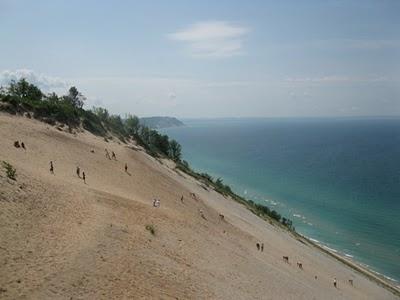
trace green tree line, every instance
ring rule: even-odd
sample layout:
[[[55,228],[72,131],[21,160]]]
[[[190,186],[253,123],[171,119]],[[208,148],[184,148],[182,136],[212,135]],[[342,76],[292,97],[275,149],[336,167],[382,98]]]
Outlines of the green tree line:
[[[36,86],[23,78],[18,81],[11,81],[9,85],[0,89],[0,109],[16,114],[17,113],[22,114],[27,113],[28,117],[32,114],[34,118],[39,119],[53,125],[57,123],[64,124],[72,128],[81,126],[94,134],[106,137],[110,133],[114,134],[122,141],[133,138],[148,151],[153,155],[167,157],[177,162],[181,162],[181,146],[176,140],[170,140],[168,136],[140,124],[137,116],[129,114],[124,119],[119,115],[109,113],[107,109],[99,107],[95,107],[87,110],[83,108],[86,97],[73,86],[69,89],[66,95],[59,96],[55,93],[45,94]]]
[[[14,114],[26,114],[53,125],[57,123],[64,124],[72,128],[81,126],[96,135],[107,137],[111,133],[115,135],[123,142],[132,138],[146,149],[153,156],[167,157],[176,162],[176,168],[194,177],[208,186],[212,186],[216,191],[243,204],[254,213],[262,217],[267,217],[272,219],[291,230],[295,230],[291,220],[285,218],[275,211],[265,206],[243,198],[232,191],[229,185],[224,184],[221,178],[215,179],[207,173],[198,173],[192,170],[187,162],[182,159],[182,146],[175,140],[170,140],[168,136],[146,126],[140,124],[138,116],[127,114],[124,119],[119,115],[109,113],[107,109],[100,107],[95,107],[87,110],[83,109],[86,98],[75,86],[71,87],[66,95],[59,96],[55,93],[44,94],[38,87],[21,78],[19,81],[11,81],[8,86],[0,88],[0,110],[7,111]]]

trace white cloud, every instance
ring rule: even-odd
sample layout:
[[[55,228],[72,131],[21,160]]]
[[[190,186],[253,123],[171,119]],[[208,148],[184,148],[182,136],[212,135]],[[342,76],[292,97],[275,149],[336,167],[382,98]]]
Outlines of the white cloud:
[[[18,69],[14,71],[5,70],[0,73],[0,85],[5,85],[9,84],[13,80],[17,81],[20,79],[25,78],[29,82],[35,85],[44,90],[48,91],[52,89],[66,88],[68,86],[68,82],[60,78],[46,75],[42,74],[36,73],[32,70],[26,69]]]
[[[233,25],[227,22],[221,21],[208,21],[204,22],[199,22],[192,25],[187,28],[168,35],[170,39],[186,43],[188,49],[191,55],[195,57],[229,57],[242,54],[243,42],[244,36],[249,32],[248,28],[236,25]]]

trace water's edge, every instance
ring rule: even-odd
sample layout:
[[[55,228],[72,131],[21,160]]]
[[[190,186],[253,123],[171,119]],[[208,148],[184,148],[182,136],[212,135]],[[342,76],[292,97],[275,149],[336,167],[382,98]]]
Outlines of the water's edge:
[[[399,242],[393,233],[399,225],[398,221],[393,221],[394,212],[399,203],[395,202],[384,202],[397,197],[395,196],[399,194],[398,188],[394,187],[390,189],[392,192],[380,205],[379,202],[374,202],[374,194],[370,199],[366,199],[361,202],[359,200],[350,198],[342,200],[335,204],[344,212],[346,212],[351,221],[353,217],[358,223],[352,223],[342,224],[341,219],[330,223],[325,223],[326,211],[325,207],[313,209],[315,206],[320,204],[314,200],[309,201],[306,197],[304,199],[298,198],[294,202],[286,201],[287,197],[284,197],[286,190],[281,193],[280,198],[274,198],[274,193],[269,193],[270,187],[279,192],[289,186],[292,197],[298,193],[298,188],[306,196],[309,191],[305,189],[301,190],[304,186],[291,184],[290,179],[291,174],[281,173],[273,174],[267,173],[271,170],[269,169],[266,174],[263,168],[257,175],[258,166],[254,164],[254,160],[257,159],[259,154],[262,161],[255,161],[263,163],[266,156],[272,153],[273,158],[267,157],[268,162],[278,160],[277,166],[283,170],[291,169],[290,165],[285,164],[286,157],[293,160],[293,153],[285,153],[280,156],[276,156],[276,152],[280,155],[280,151],[285,148],[278,148],[279,151],[267,153],[257,142],[252,140],[250,128],[241,132],[243,126],[238,120],[225,126],[221,126],[221,121],[204,121],[208,124],[205,126],[189,126],[185,128],[171,129],[164,130],[169,136],[176,139],[182,144],[184,153],[183,152],[184,159],[188,160],[195,170],[203,172],[208,172],[216,178],[220,176],[230,185],[233,191],[239,195],[270,207],[282,215],[291,219],[297,222],[296,226],[297,232],[305,238],[311,243],[346,261],[356,265],[360,268],[364,269],[393,285],[398,285],[398,279],[393,277],[385,272],[385,268],[389,263],[389,268],[394,276],[397,276],[399,271],[397,262],[399,254]],[[383,133],[388,132],[388,129],[383,127],[387,123],[373,123],[371,126],[363,121],[360,124],[356,122],[356,129],[360,132],[355,131],[360,136],[354,135],[344,143],[345,149],[338,149],[341,151],[348,151],[347,143],[351,151],[355,152],[357,162],[360,145],[369,150],[363,143],[352,145],[353,139],[378,136],[376,127],[382,126]],[[400,136],[397,129],[400,122],[396,121],[396,135],[393,143],[390,135],[384,142],[391,141],[388,148],[393,152],[388,154],[389,160],[397,156],[400,148],[396,144]],[[313,188],[318,188],[313,194],[318,198],[321,193],[322,199],[325,195],[325,199],[321,203],[332,203],[333,199],[340,199],[334,194],[322,194],[321,191],[325,193],[326,186],[319,186],[314,182]],[[382,163],[385,167],[388,161],[378,161],[377,165],[372,165],[372,173],[382,177],[381,175],[392,175],[394,169],[389,173],[382,169]],[[317,155],[324,151],[330,151],[330,147],[337,145],[334,143],[323,144],[322,138],[321,151],[319,144],[314,145],[313,154]],[[276,144],[301,151],[309,151],[307,144],[303,149],[296,147],[299,144],[287,144],[287,141],[278,140]],[[314,173],[301,174],[304,178],[319,179],[319,169],[314,167],[306,171]],[[275,122],[267,124],[274,130],[277,128],[281,130],[280,126],[287,130],[294,124],[285,124],[282,126]],[[382,226],[391,230],[387,232],[385,239],[381,239],[376,233]],[[352,172],[357,169],[363,175],[364,170],[358,165],[350,166],[344,165]],[[355,186],[355,191],[368,193],[368,186]],[[278,132],[280,137],[286,138],[289,140],[297,137],[289,134],[285,137],[286,132]],[[380,149],[376,149],[372,147],[369,154],[374,160],[375,153],[380,153]],[[322,162],[326,164],[322,167],[330,167],[327,163],[332,163],[331,161],[323,158],[315,162],[318,163]],[[276,178],[284,181],[290,180],[283,185],[276,184]],[[361,207],[363,210],[365,205],[368,206],[358,215],[354,212]],[[378,177],[377,184],[393,183],[394,181],[384,181],[380,182]],[[352,196],[354,182],[350,182],[350,196]],[[357,229],[352,237],[347,231],[349,227],[351,231]],[[315,141],[305,134],[305,139],[312,143]],[[266,182],[268,184],[258,190],[260,183]],[[367,170],[365,177],[371,176],[371,170]],[[335,216],[336,211],[328,211],[327,213]],[[377,237],[371,241],[369,234],[373,232],[375,234],[370,237]],[[344,130],[334,128],[333,133],[334,139],[335,131]],[[377,264],[381,264],[377,271],[374,266]],[[358,238],[350,243],[349,238]],[[376,141],[371,141],[378,144],[379,138],[375,138]],[[387,209],[389,209],[387,218],[382,217],[386,215]],[[336,137],[342,135],[344,132],[339,132]],[[257,174],[253,177],[252,173],[249,175],[249,171]],[[332,129],[334,126],[329,125],[327,129]],[[318,222],[320,218],[324,218],[323,222]],[[377,258],[374,253],[378,254],[381,256]],[[318,121],[312,120],[312,125]],[[233,127],[234,133],[232,134],[232,130],[229,126]],[[315,128],[308,126],[307,130]],[[347,159],[352,159],[351,155],[350,157],[343,157]],[[340,185],[333,188],[343,188]],[[360,222],[359,217],[365,217]],[[246,164],[250,158],[250,165]],[[349,174],[354,178],[356,174]],[[336,223],[341,225],[336,228]],[[245,122],[244,127],[249,126]],[[346,206],[342,208],[342,204],[348,205]],[[326,199],[327,195],[332,197]],[[358,254],[364,257],[363,260]],[[292,207],[293,202],[296,206]],[[251,155],[245,154],[251,152]],[[226,174],[232,174],[227,177]],[[235,140],[236,136],[239,141]],[[267,147],[271,147],[270,143]],[[326,227],[327,224],[331,226]]]

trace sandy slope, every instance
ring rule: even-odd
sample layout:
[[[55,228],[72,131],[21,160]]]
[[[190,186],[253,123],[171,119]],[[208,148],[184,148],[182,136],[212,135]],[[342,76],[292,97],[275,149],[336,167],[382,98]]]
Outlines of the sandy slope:
[[[105,141],[88,133],[69,134],[37,121],[0,114],[0,160],[6,160],[17,168],[17,182],[8,181],[2,169],[0,175],[0,299],[110,299],[114,298],[149,299],[396,299],[395,295],[324,253],[299,241],[280,229],[258,218],[242,206],[211,191],[205,190],[194,180],[171,169],[169,163],[162,164],[141,151],[134,151],[124,144]],[[87,175],[87,185],[74,174],[77,163]],[[104,148],[115,151],[118,161],[112,161],[105,158]],[[23,140],[27,147],[26,151],[13,147],[13,140]],[[161,199],[161,208],[154,208],[151,201],[155,196]],[[157,232],[154,237],[144,227],[153,224]],[[255,245],[258,241],[265,244],[264,252],[257,251]],[[55,174],[50,175],[49,160],[54,160]],[[290,255],[290,265],[282,262],[282,255]],[[337,277],[339,288],[335,289],[332,283],[333,277]],[[305,270],[296,268],[296,261],[302,261]],[[130,175],[123,171],[124,162],[128,163]],[[199,195],[197,200],[190,197],[191,191]],[[349,278],[354,279],[354,288],[347,283]],[[225,221],[220,220],[218,213],[225,214]],[[206,220],[201,217],[199,210],[203,211]],[[184,203],[179,200],[183,193]]]

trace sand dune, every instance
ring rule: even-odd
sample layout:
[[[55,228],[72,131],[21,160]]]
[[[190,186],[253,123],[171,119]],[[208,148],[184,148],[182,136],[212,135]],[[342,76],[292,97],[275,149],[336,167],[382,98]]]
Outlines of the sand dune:
[[[205,190],[195,180],[175,171],[171,162],[160,162],[141,151],[116,141],[107,142],[86,132],[71,134],[37,121],[0,113],[0,160],[7,161],[17,168],[17,182],[7,179],[2,169],[0,175],[0,299],[397,299],[396,295],[365,276],[312,246],[298,240],[283,230],[257,217],[241,205],[210,190]],[[116,152],[117,160],[108,160],[104,154],[105,148]],[[86,175],[86,185],[75,173],[77,164]],[[18,149],[13,146],[15,140],[24,141],[27,150]],[[160,198],[161,205],[157,208],[152,206],[153,198]],[[49,173],[49,161],[54,161],[55,175]],[[145,229],[146,225],[155,226],[155,236]],[[256,242],[264,243],[264,252],[256,250]],[[290,264],[283,262],[282,255],[290,256]],[[304,270],[297,268],[296,261],[302,261]],[[338,288],[333,287],[333,277],[338,279]],[[128,164],[128,174],[124,172],[124,163]],[[347,279],[353,279],[354,287],[350,286]],[[198,199],[193,199],[189,193],[195,193]],[[225,220],[220,220],[219,213],[224,214]],[[184,202],[179,201],[184,194]]]

